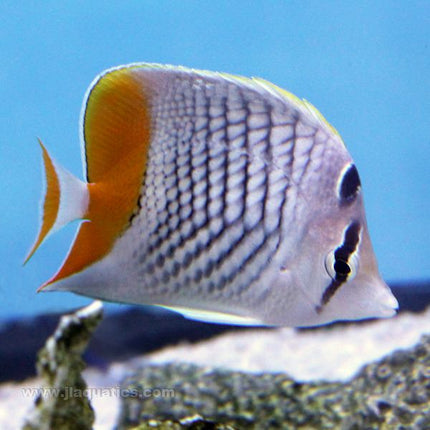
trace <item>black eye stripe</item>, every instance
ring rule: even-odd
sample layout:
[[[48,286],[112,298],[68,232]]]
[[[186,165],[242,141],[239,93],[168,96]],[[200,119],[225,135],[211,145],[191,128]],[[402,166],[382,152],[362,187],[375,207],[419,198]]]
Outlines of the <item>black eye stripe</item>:
[[[324,291],[323,296],[322,294],[320,305],[316,307],[316,312],[321,312],[323,306],[327,304],[337,291],[342,284],[346,282],[351,271],[351,269],[348,263],[350,257],[357,249],[360,240],[361,224],[357,221],[353,221],[345,231],[343,243],[340,247],[338,247],[334,253],[335,260],[334,267],[336,273],[335,277]]]
[[[324,305],[326,305],[334,295],[343,282],[339,281],[340,280],[333,279],[331,283],[329,285],[325,290],[322,296],[320,303],[316,308],[317,313],[320,313],[322,310]]]
[[[335,260],[342,260],[346,262],[348,261],[350,256],[354,253],[357,248],[359,242],[360,236],[361,226],[358,221],[353,221],[345,232],[343,244],[338,248],[336,249],[335,254]]]
[[[339,198],[341,204],[347,204],[352,203],[355,199],[361,187],[361,183],[357,169],[355,165],[352,163],[343,175],[339,188]]]

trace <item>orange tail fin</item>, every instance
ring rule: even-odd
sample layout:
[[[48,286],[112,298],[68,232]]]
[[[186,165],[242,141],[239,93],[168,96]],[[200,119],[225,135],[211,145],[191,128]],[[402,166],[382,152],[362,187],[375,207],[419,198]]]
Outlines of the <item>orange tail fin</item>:
[[[43,143],[39,139],[39,143],[41,147],[45,172],[45,192],[42,211],[42,219],[38,235],[25,260],[24,264],[29,260],[39,247],[50,234],[56,231],[71,221],[83,218],[87,210],[88,204],[88,196],[87,185],[60,166],[51,158]]]

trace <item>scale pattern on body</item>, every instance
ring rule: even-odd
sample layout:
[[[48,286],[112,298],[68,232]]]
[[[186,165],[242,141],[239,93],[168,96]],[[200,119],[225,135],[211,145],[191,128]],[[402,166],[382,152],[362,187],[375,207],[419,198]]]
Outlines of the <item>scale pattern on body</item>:
[[[131,221],[140,225],[142,240],[133,256],[139,260],[140,274],[147,293],[153,289],[158,294],[176,294],[187,296],[210,294],[214,298],[237,298],[264,274],[264,283],[268,289],[272,276],[277,276],[268,262],[282,264],[277,258],[280,248],[288,246],[288,228],[300,214],[301,207],[297,205],[297,192],[302,195],[301,205],[306,198],[301,188],[319,168],[329,138],[322,130],[302,118],[299,111],[290,108],[269,93],[262,95],[254,89],[225,81],[198,78],[185,74],[170,81],[154,99],[152,114],[153,120],[153,135],[138,215]],[[253,297],[257,301],[263,299],[266,289],[262,286],[260,297]]]

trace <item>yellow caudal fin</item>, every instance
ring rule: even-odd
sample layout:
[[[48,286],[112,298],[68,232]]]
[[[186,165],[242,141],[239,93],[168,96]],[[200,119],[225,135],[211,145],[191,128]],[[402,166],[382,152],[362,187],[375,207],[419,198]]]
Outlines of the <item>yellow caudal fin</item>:
[[[50,233],[54,232],[62,227],[71,221],[82,218],[87,211],[88,201],[88,194],[86,184],[75,177],[56,163],[50,156],[43,143],[39,140],[42,151],[43,160],[45,171],[45,177],[46,189],[43,204],[41,225],[37,237],[24,262],[24,264],[29,260]]]
[[[85,269],[108,254],[118,237],[125,231],[134,213],[139,209],[138,202],[142,187],[150,139],[150,118],[147,101],[141,79],[134,73],[132,67],[110,71],[100,76],[90,88],[84,104],[83,114],[81,119],[83,147],[86,167],[88,204],[83,216],[88,222],[81,223],[76,237],[62,266],[56,274],[41,287],[41,289]],[[41,232],[41,242],[52,221],[46,220],[47,225]],[[55,202],[49,204],[55,206]]]

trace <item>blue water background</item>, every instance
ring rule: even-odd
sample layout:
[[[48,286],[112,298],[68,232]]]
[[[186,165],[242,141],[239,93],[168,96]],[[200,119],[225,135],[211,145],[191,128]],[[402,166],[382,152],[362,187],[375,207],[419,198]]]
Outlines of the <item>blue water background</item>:
[[[40,137],[58,161],[78,176],[82,175],[78,134],[78,121],[82,100],[87,87],[100,71],[116,65],[139,61],[177,64],[265,78],[312,102],[339,131],[356,161],[362,178],[369,225],[381,272],[386,280],[428,279],[430,275],[430,167],[430,1],[202,1],[4,1],[0,2],[0,49],[1,57],[0,78],[0,318],[68,309],[90,301],[67,293],[35,294],[36,288],[56,271],[64,257],[76,230],[76,224],[69,226],[49,239],[24,269],[21,263],[37,232],[42,181],[41,156],[35,137]]]

